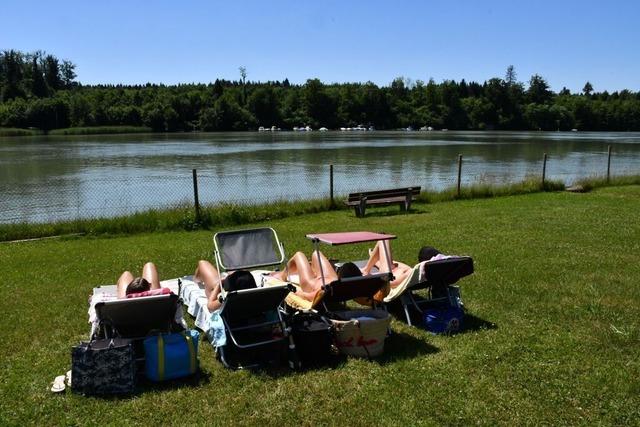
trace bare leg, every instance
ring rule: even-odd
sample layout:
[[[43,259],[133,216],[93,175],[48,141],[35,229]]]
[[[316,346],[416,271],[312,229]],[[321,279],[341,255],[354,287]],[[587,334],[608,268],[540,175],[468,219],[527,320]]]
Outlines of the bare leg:
[[[390,283],[390,287],[394,288],[403,283],[406,278],[413,272],[413,268],[405,264],[400,262],[396,262],[397,266],[393,268],[394,281],[393,279]]]
[[[143,267],[142,276],[145,279],[150,283],[150,289],[152,290],[161,288],[158,275],[157,269],[155,265],[151,262],[147,262]]]
[[[311,258],[311,268],[315,275],[317,279],[321,279],[323,273],[325,278],[325,283],[330,283],[338,279],[337,274],[333,266],[323,253],[319,251],[314,251]]]
[[[288,271],[289,275],[293,275],[297,274],[299,277],[299,284],[304,291],[311,291],[315,289],[316,276],[311,267],[305,255],[301,252],[297,252],[290,260],[288,263]]]
[[[129,284],[135,279],[131,272],[125,270],[120,277],[117,282],[117,297],[122,298],[126,297],[126,289]]]
[[[385,245],[389,254],[389,258],[393,260],[391,249],[388,241],[378,241],[372,251],[369,258],[368,262],[362,270],[365,275],[370,273],[371,270],[375,265],[381,273],[389,272],[389,267],[386,258],[383,245]]]
[[[194,274],[194,280],[197,282],[203,282],[205,286],[205,294],[208,300],[207,306],[210,311],[213,311],[219,308],[221,304],[218,300],[220,292],[220,275],[216,268],[209,262],[205,260],[200,260]]]

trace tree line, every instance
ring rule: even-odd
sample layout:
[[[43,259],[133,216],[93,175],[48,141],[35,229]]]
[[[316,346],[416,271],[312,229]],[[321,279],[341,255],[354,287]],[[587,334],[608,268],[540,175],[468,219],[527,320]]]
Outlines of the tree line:
[[[555,94],[543,77],[535,74],[525,83],[518,81],[514,67],[509,65],[503,78],[496,77],[483,82],[446,80],[437,84],[432,78],[427,82],[398,77],[387,86],[379,86],[371,82],[326,84],[317,79],[309,79],[303,84],[292,84],[288,81],[248,82],[246,68],[240,67],[240,79],[236,81],[218,79],[208,84],[84,85],[76,81],[75,64],[41,51],[26,53],[14,50],[0,52],[0,126],[48,130],[57,128],[120,125],[149,127],[156,131],[211,131],[254,130],[260,126],[290,129],[296,126],[326,127],[332,129],[360,125],[373,126],[377,129],[418,128],[423,126],[461,130],[565,130],[640,131],[640,91],[596,92],[588,81],[580,93],[572,93],[565,88]]]

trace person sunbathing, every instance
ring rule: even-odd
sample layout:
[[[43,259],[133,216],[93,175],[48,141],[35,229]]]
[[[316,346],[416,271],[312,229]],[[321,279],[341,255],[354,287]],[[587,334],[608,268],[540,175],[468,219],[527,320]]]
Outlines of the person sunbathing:
[[[310,263],[304,253],[300,252],[296,252],[287,263],[287,268],[283,271],[274,273],[273,276],[283,281],[292,281],[298,284],[300,288],[295,293],[295,294],[311,302],[324,284],[328,284],[338,279],[338,276],[333,266],[326,256],[319,251],[315,251],[312,255]]]
[[[362,269],[362,273],[365,275],[371,274],[372,269],[375,267],[379,273],[389,273],[389,263],[387,260],[385,253],[385,245],[388,256],[391,261],[392,267],[391,272],[394,277],[390,284],[391,288],[394,288],[400,285],[412,272],[413,268],[408,265],[398,261],[393,260],[391,248],[388,240],[380,241],[377,242],[374,248],[370,251],[370,255],[366,265]]]
[[[193,279],[197,283],[204,283],[205,295],[207,299],[207,308],[212,312],[219,309],[221,305],[219,298],[223,286],[226,291],[254,288],[256,287],[255,281],[250,272],[241,270],[231,272],[222,279],[218,270],[209,262],[205,260],[200,260],[196,268]]]
[[[126,298],[126,295],[144,292],[150,290],[161,289],[159,278],[156,266],[151,262],[147,262],[143,267],[142,272],[142,276],[134,278],[133,274],[128,271],[123,272],[117,282],[117,298]]]

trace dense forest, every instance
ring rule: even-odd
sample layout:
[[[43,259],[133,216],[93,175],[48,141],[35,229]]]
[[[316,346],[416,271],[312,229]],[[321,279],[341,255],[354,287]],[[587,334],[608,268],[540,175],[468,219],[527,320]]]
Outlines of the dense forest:
[[[379,129],[390,129],[427,126],[454,130],[569,130],[640,131],[640,91],[598,92],[587,81],[581,93],[572,93],[566,88],[555,94],[541,75],[532,75],[526,84],[518,81],[514,67],[509,66],[503,78],[496,77],[482,83],[448,80],[438,83],[432,79],[426,82],[398,77],[387,86],[380,87],[373,83],[340,83],[326,84],[317,79],[309,79],[303,85],[290,84],[288,80],[263,82],[248,81],[245,67],[239,67],[239,79],[235,81],[216,79],[214,83],[167,85],[157,84],[135,85],[83,85],[76,81],[75,64],[40,51],[29,53],[12,50],[0,52],[0,127],[50,129],[56,128],[124,125],[149,127],[156,131],[191,131],[256,130],[259,126],[289,129],[297,126],[326,127],[330,129],[361,124]]]

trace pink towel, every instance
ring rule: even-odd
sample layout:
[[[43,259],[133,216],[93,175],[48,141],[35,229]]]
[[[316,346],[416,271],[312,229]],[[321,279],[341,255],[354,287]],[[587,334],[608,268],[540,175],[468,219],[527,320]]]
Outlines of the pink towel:
[[[126,298],[135,298],[140,297],[153,296],[169,294],[172,292],[169,288],[159,288],[161,289],[157,289],[130,294],[126,295]]]

